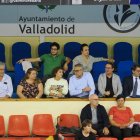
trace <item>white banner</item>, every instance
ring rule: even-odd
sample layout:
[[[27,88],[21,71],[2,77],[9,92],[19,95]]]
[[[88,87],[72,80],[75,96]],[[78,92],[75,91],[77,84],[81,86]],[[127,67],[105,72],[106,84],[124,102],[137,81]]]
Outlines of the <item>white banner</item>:
[[[139,37],[140,35],[140,26],[133,30],[133,31],[126,33],[119,33],[108,28],[106,24],[104,23],[76,23],[70,24],[66,23],[60,24],[56,23],[52,24],[51,23],[47,24],[31,24],[24,23],[20,24],[0,24],[0,36],[97,36],[104,37],[102,36],[120,37],[124,36],[125,37]]]

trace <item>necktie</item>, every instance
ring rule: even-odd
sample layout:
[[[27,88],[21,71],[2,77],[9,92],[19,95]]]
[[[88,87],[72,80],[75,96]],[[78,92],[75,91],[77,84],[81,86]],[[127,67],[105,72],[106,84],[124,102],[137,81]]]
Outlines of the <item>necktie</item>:
[[[138,82],[136,77],[134,86],[133,91],[133,95],[131,96],[136,97],[137,90],[138,86]]]

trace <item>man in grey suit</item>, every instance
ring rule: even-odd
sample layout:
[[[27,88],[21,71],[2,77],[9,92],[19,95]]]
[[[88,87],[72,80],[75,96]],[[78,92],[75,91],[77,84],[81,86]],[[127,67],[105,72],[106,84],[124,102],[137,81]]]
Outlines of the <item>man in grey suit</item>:
[[[98,84],[99,96],[102,97],[110,98],[112,97],[116,97],[120,94],[122,93],[122,86],[119,76],[113,73],[114,69],[114,65],[111,63],[107,63],[105,67],[105,73],[101,74],[100,75],[98,80]]]

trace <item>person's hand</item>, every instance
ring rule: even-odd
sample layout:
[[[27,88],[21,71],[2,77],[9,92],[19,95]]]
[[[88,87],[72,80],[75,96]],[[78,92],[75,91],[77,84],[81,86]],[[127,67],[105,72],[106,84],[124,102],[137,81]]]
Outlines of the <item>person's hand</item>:
[[[5,98],[10,98],[10,96],[9,95],[5,95],[4,99]]]
[[[125,128],[124,125],[119,125],[121,126],[118,128],[123,129]]]
[[[91,129],[91,132],[96,135],[97,133],[98,132],[94,129]]]
[[[113,63],[115,62],[115,60],[111,58],[110,59],[109,57],[108,62]]]
[[[68,64],[66,62],[63,67],[64,72],[66,72],[68,69]]]
[[[60,87],[59,89],[58,87],[58,92],[62,93],[63,89]]]
[[[109,96],[110,95],[110,91],[106,91],[104,94],[104,95]]]
[[[109,133],[109,129],[106,127],[103,128],[103,133],[104,135],[108,135]]]
[[[58,136],[60,140],[64,140],[65,139],[63,135],[62,134],[58,134]]]
[[[20,64],[24,61],[24,60],[25,59],[20,59],[20,60],[16,62]]]
[[[50,93],[49,96],[54,96],[55,94],[54,93]]]
[[[123,124],[119,127],[122,129],[129,127],[128,126],[128,124]]]
[[[57,96],[58,97],[63,97],[63,94],[62,93],[58,93]]]
[[[50,91],[53,90],[57,89],[56,88],[52,86],[50,87]]]
[[[83,92],[87,92],[91,91],[91,88],[89,87],[84,87],[86,88],[82,89]]]

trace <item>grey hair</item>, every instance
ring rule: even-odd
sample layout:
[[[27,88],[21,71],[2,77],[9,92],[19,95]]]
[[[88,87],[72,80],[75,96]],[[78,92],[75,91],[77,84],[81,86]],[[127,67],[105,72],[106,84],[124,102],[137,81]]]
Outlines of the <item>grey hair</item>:
[[[82,67],[80,68],[84,69],[82,64],[78,63],[79,64],[74,65],[74,67]]]
[[[0,66],[5,66],[5,63],[0,61]]]

